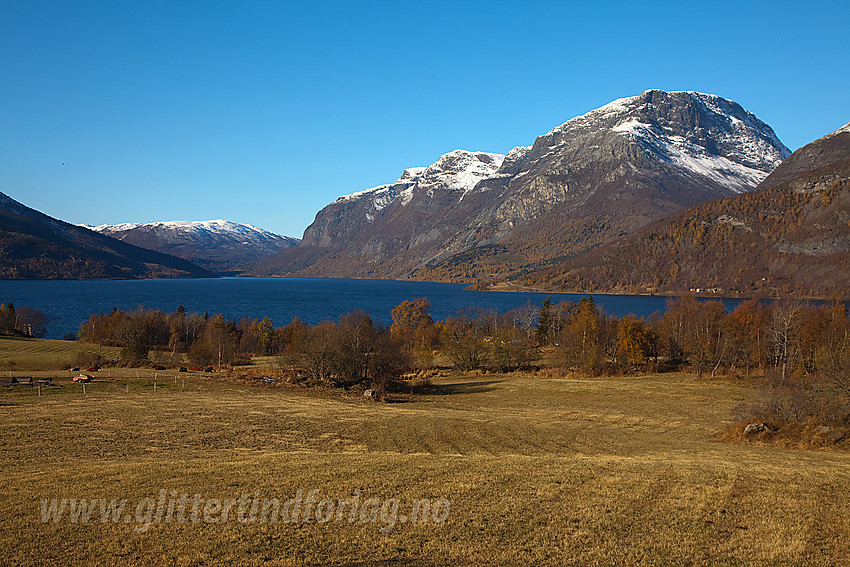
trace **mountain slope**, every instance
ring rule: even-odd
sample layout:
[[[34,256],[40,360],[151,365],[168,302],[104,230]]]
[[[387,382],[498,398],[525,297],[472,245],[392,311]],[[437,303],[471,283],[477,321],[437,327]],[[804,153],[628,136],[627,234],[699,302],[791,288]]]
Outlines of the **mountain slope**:
[[[649,226],[634,234],[566,262],[557,268],[531,277],[527,283],[548,288],[583,291],[641,293],[646,292],[677,292],[692,289],[709,289],[721,293],[808,294],[818,296],[850,293],[850,130],[849,125],[798,150],[786,160],[751,193],[707,203]]]
[[[179,257],[217,273],[240,273],[257,261],[264,257],[297,244],[299,239],[283,236],[248,225],[222,220],[205,221],[172,221],[141,224],[133,223],[87,227],[97,232],[137,246]]]
[[[571,120],[538,138],[532,147],[517,147],[506,156],[459,151],[444,155],[430,167],[408,169],[395,183],[342,198],[320,210],[301,244],[267,259],[259,271],[274,274],[363,277],[381,277],[473,281],[533,271],[631,232],[648,223],[702,202],[751,190],[790,153],[764,123],[732,101],[701,93],[648,91],[638,96],[619,100]]]
[[[215,277],[212,273],[179,258],[140,248],[53,218],[25,206],[0,192],[0,279],[125,279],[167,277]]]
[[[481,200],[481,191],[473,191],[482,179],[488,179],[496,173],[506,160],[504,155],[456,150],[442,156],[431,166],[406,169],[396,182],[339,198],[317,214],[316,219],[305,231],[302,241],[299,245],[270,257],[260,264],[261,274],[357,277],[398,277],[410,271],[424,255],[431,255],[436,247],[456,233],[456,226],[463,224]]]

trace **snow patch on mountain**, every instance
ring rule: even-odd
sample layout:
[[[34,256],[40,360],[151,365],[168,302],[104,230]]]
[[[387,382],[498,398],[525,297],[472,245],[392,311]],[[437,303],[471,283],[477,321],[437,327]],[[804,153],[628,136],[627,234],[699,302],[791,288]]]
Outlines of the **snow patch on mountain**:
[[[459,202],[482,180],[494,177],[506,158],[503,154],[483,152],[472,152],[465,150],[455,150],[441,156],[435,163],[425,167],[414,167],[405,169],[401,176],[394,183],[381,185],[339,197],[334,203],[339,204],[355,202],[362,202],[367,199],[365,216],[368,222],[372,222],[378,213],[397,200],[401,206],[405,206],[413,199],[416,192],[420,190],[432,196],[434,190],[460,191]]]
[[[703,110],[702,118],[692,130],[683,130],[667,120],[653,103],[657,98],[655,91],[648,91],[637,97],[620,99],[584,116],[602,116],[614,120],[611,131],[627,136],[651,151],[660,158],[694,173],[711,179],[737,193],[750,190],[762,180],[790,154],[790,150],[784,146],[768,126],[736,103],[715,95],[688,91],[666,93],[667,97],[686,97]]]
[[[850,133],[850,123],[849,123],[835,131],[832,135],[834,135],[846,132]]]
[[[426,168],[418,182],[419,187],[432,187],[462,192],[458,200],[462,201],[466,194],[474,188],[481,180],[493,177],[501,166],[506,156],[500,154],[481,152],[471,152],[464,150],[455,150],[440,157],[437,162]]]
[[[630,119],[615,126],[612,130],[632,137],[637,140],[648,142],[662,159],[697,174],[707,177],[737,193],[745,192],[759,183],[768,175],[767,171],[751,168],[730,160],[725,157],[707,153],[703,147],[693,143],[681,136],[661,134],[654,125],[642,123],[636,119]]]
[[[505,155],[502,163],[502,167],[508,165],[512,162],[514,162],[525,158],[532,146],[519,146],[512,149]]]
[[[373,194],[375,197],[386,194],[390,194],[395,198],[393,187],[400,184],[412,184],[417,180],[426,169],[426,167],[412,167],[404,170],[398,180],[391,184],[384,184],[367,189],[342,196],[336,199],[335,203],[340,203],[359,199],[367,195]]]
[[[603,106],[571,119],[550,131],[546,136],[550,136],[560,133],[569,129],[578,127],[598,121],[613,118],[626,113],[635,108],[635,104],[640,96],[634,96],[617,99]]]
[[[783,145],[771,128],[752,114],[733,102],[716,95],[688,91],[684,93],[701,102],[714,116],[721,123],[725,122],[727,127],[718,132],[713,132],[713,136],[722,143],[726,142],[732,148],[730,157],[746,166],[773,169],[792,153]]]
[[[203,239],[215,239],[224,237],[230,239],[242,240],[245,245],[258,240],[276,241],[283,240],[298,242],[296,238],[283,236],[248,224],[243,224],[221,219],[204,221],[164,221],[148,223],[123,223],[111,225],[107,224],[97,226],[79,225],[92,230],[109,235],[113,235],[130,231],[141,231],[178,234],[188,238]]]

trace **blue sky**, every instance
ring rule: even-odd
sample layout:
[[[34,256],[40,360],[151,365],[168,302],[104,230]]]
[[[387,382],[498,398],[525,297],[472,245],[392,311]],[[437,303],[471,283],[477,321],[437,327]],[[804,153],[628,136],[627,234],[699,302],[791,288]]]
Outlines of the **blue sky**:
[[[90,224],[224,218],[299,237],[318,210],[338,196],[395,180],[404,168],[430,164],[440,155],[457,148],[505,153],[571,118],[609,102],[653,88],[710,92],[735,100],[772,126],[782,141],[793,150],[850,122],[850,49],[847,39],[850,3],[844,2],[478,2],[457,2],[109,1],[0,1],[0,190],[25,204],[69,222]]]

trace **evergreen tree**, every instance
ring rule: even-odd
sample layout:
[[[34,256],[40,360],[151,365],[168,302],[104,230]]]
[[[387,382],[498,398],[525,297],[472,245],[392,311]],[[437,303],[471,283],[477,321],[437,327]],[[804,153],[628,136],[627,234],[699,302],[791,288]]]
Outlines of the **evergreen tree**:
[[[540,309],[536,329],[537,338],[540,345],[545,345],[549,344],[552,327],[552,318],[551,297],[550,295],[543,303]]]

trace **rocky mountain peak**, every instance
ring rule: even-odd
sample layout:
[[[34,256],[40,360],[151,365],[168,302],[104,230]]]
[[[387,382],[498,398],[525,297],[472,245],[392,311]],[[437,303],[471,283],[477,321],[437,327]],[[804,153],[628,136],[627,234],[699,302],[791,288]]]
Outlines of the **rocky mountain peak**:
[[[621,168],[676,170],[695,179],[706,180],[720,191],[732,194],[750,190],[766,177],[790,152],[778,139],[771,128],[735,102],[715,95],[688,91],[667,92],[658,90],[649,90],[637,96],[618,99],[586,114],[569,120],[536,140],[525,161],[534,164],[537,171],[573,172],[588,167],[596,169],[603,167],[611,171]]]
[[[827,135],[829,136],[834,136],[843,133],[850,133],[850,123],[849,123],[835,131],[830,134]]]
[[[831,185],[835,180],[847,178],[847,171],[850,167],[850,123],[820,138],[796,151],[778,167],[758,186],[762,189],[784,185],[802,192],[818,191]],[[816,176],[813,172],[819,172]]]
[[[430,166],[406,170],[396,182],[341,197],[319,212],[299,245],[274,257],[291,268],[279,271],[269,262],[269,272],[314,275],[389,277],[415,277],[465,280],[533,269],[552,258],[573,255],[637,229],[647,223],[696,204],[753,189],[790,153],[769,126],[734,102],[715,95],[694,92],[650,90],[636,96],[619,99],[566,122],[537,138],[531,147],[516,147],[506,155],[456,150],[442,156]]]
[[[362,191],[339,197],[334,204],[366,199],[370,200],[372,209],[381,210],[398,197],[402,197],[402,204],[409,202],[415,189],[459,191],[463,192],[460,199],[480,181],[494,176],[503,163],[505,156],[497,153],[475,152],[458,149],[438,157],[436,162],[426,167],[416,167],[405,169],[399,179],[390,184],[381,185]]]
[[[479,181],[492,177],[500,168],[506,156],[500,154],[483,152],[472,152],[464,150],[455,150],[442,156],[433,164],[427,167],[419,180],[419,184],[424,187],[445,189],[453,191],[460,190],[465,194],[474,188]]]

